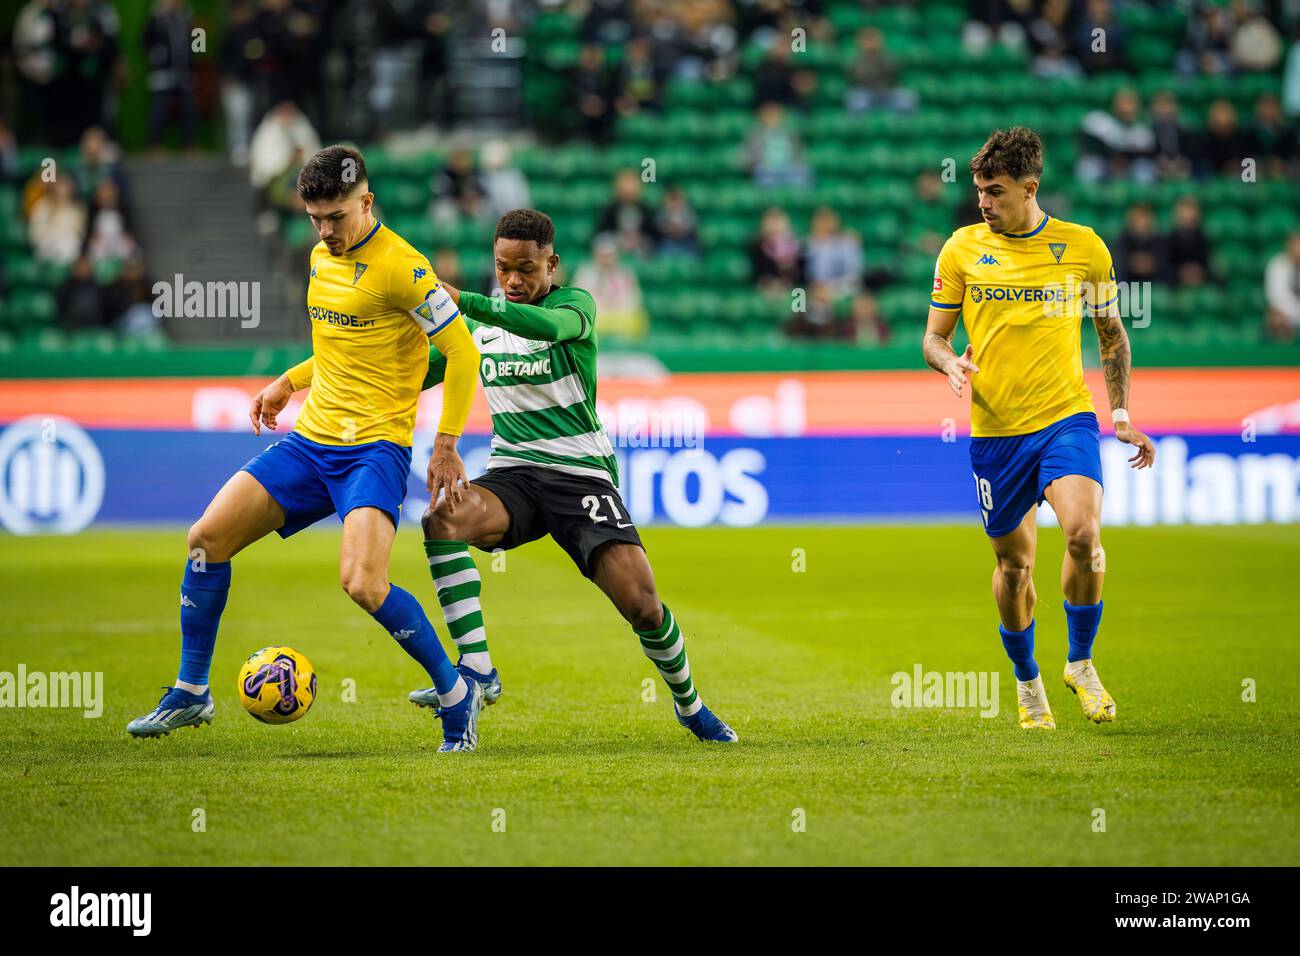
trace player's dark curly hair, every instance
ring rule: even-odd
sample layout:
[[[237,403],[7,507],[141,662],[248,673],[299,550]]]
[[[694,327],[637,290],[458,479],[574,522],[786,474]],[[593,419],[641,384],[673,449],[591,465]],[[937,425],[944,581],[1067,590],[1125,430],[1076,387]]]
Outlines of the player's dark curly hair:
[[[297,179],[297,192],[304,201],[317,201],[337,199],[349,195],[358,183],[369,182],[364,159],[360,151],[349,145],[337,144],[326,147],[314,154],[302,168]]]
[[[555,237],[555,227],[551,218],[538,210],[527,208],[519,208],[507,212],[498,220],[493,241],[504,238],[513,240],[534,241],[541,247],[553,245]]]
[[[1016,126],[1006,130],[998,130],[992,133],[986,142],[970,161],[970,171],[982,179],[990,179],[1003,174],[1017,180],[1025,178],[1041,178],[1043,167],[1043,147],[1039,136],[1032,130],[1023,126]]]

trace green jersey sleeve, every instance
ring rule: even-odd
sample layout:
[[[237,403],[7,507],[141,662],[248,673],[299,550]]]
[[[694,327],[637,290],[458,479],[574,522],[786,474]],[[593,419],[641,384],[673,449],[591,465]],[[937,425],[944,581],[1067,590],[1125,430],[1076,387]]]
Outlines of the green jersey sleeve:
[[[459,305],[462,313],[485,324],[500,328],[529,339],[554,342],[578,341],[589,338],[594,330],[595,318],[595,303],[590,293],[582,289],[562,287],[553,291],[543,300],[546,305],[525,305],[475,293],[461,292]]]

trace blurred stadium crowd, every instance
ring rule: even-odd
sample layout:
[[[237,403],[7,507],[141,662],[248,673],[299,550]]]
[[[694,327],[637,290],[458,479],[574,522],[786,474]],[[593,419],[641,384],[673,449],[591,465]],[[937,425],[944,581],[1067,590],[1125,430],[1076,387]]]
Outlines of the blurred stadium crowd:
[[[922,325],[935,254],[952,229],[977,220],[966,162],[992,128],[1024,123],[1042,134],[1048,157],[1041,204],[1052,214],[1094,226],[1112,248],[1120,280],[1152,282],[1159,310],[1149,341],[1250,343],[1295,339],[1300,323],[1300,9],[1298,0],[994,0],[876,3],[863,0],[238,0],[209,13],[176,0],[157,0],[128,36],[115,6],[102,0],[27,0],[16,15],[0,66],[0,345],[11,347],[46,325],[157,337],[161,327],[150,311],[149,251],[133,238],[132,213],[149,188],[125,173],[120,90],[143,83],[149,101],[134,142],[149,154],[196,149],[204,122],[232,168],[242,169],[260,202],[262,232],[298,262],[315,240],[293,192],[298,165],[325,141],[354,140],[364,148],[383,219],[429,254],[436,270],[457,286],[490,289],[490,227],[504,209],[533,204],[555,218],[568,281],[591,289],[600,306],[603,338],[650,347],[728,336],[730,341],[828,340],[871,347]],[[129,77],[123,62],[134,48],[147,72]],[[208,31],[208,50],[194,52],[194,28]],[[72,175],[42,176],[48,156]],[[479,109],[486,88],[498,110]]]

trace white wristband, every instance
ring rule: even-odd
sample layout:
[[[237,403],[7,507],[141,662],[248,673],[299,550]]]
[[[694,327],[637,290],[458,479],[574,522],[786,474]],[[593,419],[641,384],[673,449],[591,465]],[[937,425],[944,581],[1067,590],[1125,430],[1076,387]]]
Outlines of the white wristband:
[[[1130,423],[1130,418],[1126,409],[1121,408],[1112,410],[1112,421],[1115,426],[1121,423]]]

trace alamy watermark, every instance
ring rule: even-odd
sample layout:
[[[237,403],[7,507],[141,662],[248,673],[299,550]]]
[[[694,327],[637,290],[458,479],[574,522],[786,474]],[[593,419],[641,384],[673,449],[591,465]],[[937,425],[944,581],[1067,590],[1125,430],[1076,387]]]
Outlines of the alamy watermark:
[[[26,665],[20,662],[16,672],[0,671],[0,708],[64,708],[81,709],[85,718],[99,718],[103,712],[103,672],[28,672]]]
[[[922,664],[916,663],[911,673],[900,671],[891,675],[891,705],[895,708],[978,708],[982,718],[993,718],[999,714],[999,672],[950,672],[924,671]]]
[[[161,281],[155,283],[152,288],[154,299],[152,310],[156,318],[201,318],[206,319],[239,318],[241,328],[256,328],[260,323],[260,281],[185,281],[182,274],[176,273],[172,283]]]

